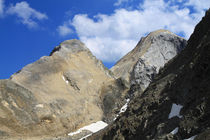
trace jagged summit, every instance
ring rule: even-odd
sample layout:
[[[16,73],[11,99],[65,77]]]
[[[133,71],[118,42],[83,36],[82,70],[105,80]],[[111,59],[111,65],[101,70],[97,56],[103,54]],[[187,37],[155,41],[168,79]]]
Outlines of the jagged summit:
[[[111,68],[111,70],[117,78],[122,77],[127,81],[130,82],[131,78],[131,76],[135,77],[135,79],[144,79],[147,81],[134,81],[131,83],[138,83],[138,84],[142,83],[142,88],[145,89],[148,85],[148,84],[151,80],[151,75],[159,72],[159,69],[164,66],[165,62],[166,63],[175,56],[186,46],[187,42],[186,40],[182,38],[167,30],[158,30],[148,34],[146,37],[141,38],[141,39],[135,48],[116,63],[116,65]],[[139,67],[136,69],[142,69],[143,74],[137,74],[135,71],[135,67]],[[151,71],[149,77],[145,77],[146,73],[149,73],[146,71]],[[137,63],[141,63],[142,64],[137,64]],[[137,78],[137,77],[141,77],[142,78]]]
[[[150,37],[161,34],[170,34],[181,38],[183,37],[181,37],[170,31],[165,29],[158,29],[158,30],[151,32],[146,36],[149,37]],[[185,38],[183,38],[183,39],[184,39]]]
[[[110,69],[114,74],[114,75],[117,80],[114,82],[109,82],[111,83],[106,82],[106,86],[103,89],[103,100],[106,120],[113,120],[114,113],[118,111],[113,111],[126,102],[122,99],[129,98],[130,96],[137,95],[133,91],[136,89],[140,89],[144,91],[159,71],[160,68],[164,66],[167,62],[179,53],[187,45],[186,40],[166,30],[157,30],[142,38],[134,49],[122,58],[115,66]]]
[[[111,139],[140,140],[138,139],[147,140],[209,140],[210,136],[210,77],[209,79],[210,71],[210,8],[196,27],[188,42],[188,44],[185,49],[164,67],[145,91],[142,94],[140,88],[135,89],[139,94],[131,101],[125,113],[120,116],[117,120],[103,131],[89,139],[92,140],[109,140]]]
[[[52,50],[49,56],[44,56],[35,62],[27,65],[18,72],[14,74],[7,80],[0,80],[0,113],[8,118],[0,118],[0,137],[3,134],[10,137],[17,136],[40,136],[47,135],[52,137],[68,133],[96,121],[105,120],[108,122],[112,122],[118,109],[122,106],[131,85],[139,85],[143,90],[151,82],[152,76],[158,72],[159,68],[163,66],[181,50],[185,47],[186,42],[183,38],[179,37],[174,34],[164,30],[160,30],[151,33],[146,37],[141,39],[137,47],[120,60],[112,69],[116,77],[113,77],[110,71],[106,69],[100,60],[98,60],[82,42],[78,40],[68,40],[63,42]]]
[[[51,57],[54,53],[62,53],[60,54],[65,53],[78,53],[80,51],[89,51],[89,50],[85,45],[85,44],[80,41],[76,39],[71,39],[73,40],[67,40],[63,42],[58,46],[54,48],[52,52],[50,54]]]
[[[35,62],[27,65],[18,72],[12,75],[8,81],[0,81],[0,114],[4,114],[8,118],[6,119],[0,117],[0,136],[2,131],[10,134],[10,132],[2,126],[2,121],[11,126],[14,135],[19,135],[14,132],[19,132],[20,134],[37,135],[55,135],[62,134],[73,131],[79,127],[89,124],[93,122],[102,120],[103,116],[103,111],[100,106],[101,102],[100,95],[100,89],[104,82],[113,79],[108,70],[103,66],[102,62],[95,57],[83,43],[78,40],[68,40],[63,42],[53,50],[50,56],[44,56]],[[10,91],[15,93],[15,90],[18,90],[18,98],[12,94],[8,93]],[[29,103],[25,100],[28,98],[28,94],[30,94],[30,104],[24,105],[24,102]],[[19,113],[21,109],[24,113]],[[24,120],[25,117],[30,119]],[[13,119],[13,123],[9,121]],[[22,129],[18,129],[20,125]],[[11,98],[8,101],[7,97]],[[24,107],[24,110],[21,108]],[[1,104],[2,100],[3,104]]]

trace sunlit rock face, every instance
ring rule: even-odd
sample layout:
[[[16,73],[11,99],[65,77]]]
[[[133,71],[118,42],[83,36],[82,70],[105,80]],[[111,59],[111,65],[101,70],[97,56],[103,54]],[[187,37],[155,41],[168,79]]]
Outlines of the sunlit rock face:
[[[158,74],[160,68],[164,67],[164,65],[182,51],[187,44],[186,40],[166,30],[159,30],[152,32],[147,36],[141,39],[135,48],[116,63],[116,65],[111,68],[112,73],[113,71],[114,76],[117,80],[110,82],[106,82],[106,85],[102,88],[104,116],[106,121],[111,121],[115,118],[117,113],[122,106],[126,103],[126,98],[131,98],[127,96],[134,96],[141,93],[133,92],[137,90],[135,89],[139,89],[143,92],[153,80],[156,74]]]
[[[5,117],[0,116],[0,132],[5,132],[5,135],[11,135],[11,133],[17,136],[26,135],[36,136],[37,135],[53,135],[66,134],[90,123],[102,120],[103,116],[103,111],[101,107],[100,90],[103,83],[113,79],[109,72],[100,61],[96,59],[85,45],[81,42],[77,40],[67,40],[54,49],[50,55],[51,56],[44,56],[37,61],[26,66],[18,72],[11,76],[10,80],[2,81],[0,83],[1,88],[0,91],[0,111]]]
[[[184,50],[164,66],[155,77],[153,81],[143,93],[142,92],[141,88],[136,88],[135,92],[139,93],[129,102],[127,110],[118,117],[114,123],[99,133],[94,135],[91,139],[100,140],[98,139],[108,140],[112,139],[133,140],[153,140],[151,139],[160,140],[186,140],[184,139],[198,140],[209,139],[210,133],[210,76],[209,78],[210,72],[210,10],[208,10],[202,20],[195,28],[194,32],[191,36]]]
[[[135,86],[139,87],[143,90],[147,89],[146,88],[153,79],[154,75],[158,73],[160,68],[164,66],[168,61],[174,57],[182,50],[183,50],[187,43],[188,42],[184,39],[166,30],[158,30],[153,32],[152,32],[147,36],[141,39],[135,48],[121,59],[115,66],[111,68],[111,70],[117,78],[121,77],[122,78],[129,82],[130,82],[131,86]]]

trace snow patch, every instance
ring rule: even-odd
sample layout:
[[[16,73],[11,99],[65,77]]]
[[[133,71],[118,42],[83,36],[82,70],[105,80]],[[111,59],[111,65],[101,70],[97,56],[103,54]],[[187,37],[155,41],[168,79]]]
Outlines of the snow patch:
[[[127,109],[128,104],[130,100],[131,99],[127,99],[126,102],[127,103],[123,106],[122,107],[120,110],[120,113],[125,112]]]
[[[174,135],[175,134],[177,133],[179,128],[177,126],[173,131],[169,132]]]
[[[183,139],[186,140],[194,140],[195,139],[197,135],[193,136],[187,139]]]
[[[182,116],[178,114],[180,114],[180,110],[181,110],[183,106],[182,105],[178,105],[174,103],[173,104],[171,110],[171,111],[168,118],[170,119],[171,118],[175,116],[178,116],[180,119]]]
[[[64,78],[66,77],[62,76],[62,78],[66,83],[67,84],[70,82]]]
[[[115,121],[118,117],[119,115],[120,114],[126,111],[128,106],[128,104],[130,101],[130,99],[126,99],[126,104],[122,106],[122,109],[121,107],[120,111],[113,120]]]
[[[127,109],[127,103],[120,109],[120,113],[125,112]]]
[[[117,114],[115,118],[113,120],[115,121],[119,116],[119,114]]]
[[[83,137],[80,139],[78,140],[83,140],[92,135],[93,134],[88,134],[90,135],[87,135]]]
[[[87,130],[93,132],[91,133],[95,133],[102,129],[104,129],[108,124],[102,121],[98,121],[98,122],[90,124],[91,125],[85,126],[74,132],[67,134],[70,136],[72,136],[80,133],[84,130]]]

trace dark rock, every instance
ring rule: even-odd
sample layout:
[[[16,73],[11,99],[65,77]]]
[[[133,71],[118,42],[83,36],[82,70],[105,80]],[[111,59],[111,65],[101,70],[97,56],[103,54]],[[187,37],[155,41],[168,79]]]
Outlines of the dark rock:
[[[94,135],[91,139],[101,139],[105,140],[118,139],[130,139],[135,140],[139,139],[146,140],[157,139],[180,140],[189,138],[198,134],[198,139],[206,138],[210,133],[205,131],[210,128],[210,54],[210,10],[208,10],[205,16],[202,20],[196,27],[194,32],[190,38],[187,47],[176,57],[166,65],[154,79],[154,80],[144,92],[136,96],[130,103],[126,112],[120,116],[117,120],[103,131]],[[173,103],[182,105],[183,107],[180,112],[181,117],[178,117],[169,119],[169,114]],[[170,133],[175,128],[179,128],[176,134],[170,134]],[[136,92],[141,92],[136,89]]]

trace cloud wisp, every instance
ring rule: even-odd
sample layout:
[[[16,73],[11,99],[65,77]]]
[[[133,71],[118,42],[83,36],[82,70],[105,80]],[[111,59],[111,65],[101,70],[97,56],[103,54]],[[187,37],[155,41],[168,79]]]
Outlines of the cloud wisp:
[[[114,6],[119,6],[123,4],[124,3],[129,2],[129,0],[116,0],[118,1],[114,3]]]
[[[0,0],[0,17],[3,16],[4,10],[4,0]]]
[[[25,25],[30,28],[34,28],[38,26],[38,21],[39,21],[43,20],[48,19],[47,15],[36,10],[30,7],[30,6],[27,2],[23,1],[23,2],[16,3],[16,5],[12,5],[7,9],[6,13],[9,15],[16,15],[21,23]]]
[[[81,14],[75,15],[73,19],[65,22],[65,27],[62,35],[67,35],[71,33],[69,30],[73,27],[80,40],[84,42],[87,46],[93,53],[95,56],[105,62],[115,62],[124,55],[134,48],[140,39],[140,37],[144,36],[150,32],[160,29],[166,29],[181,35],[187,39],[193,31],[195,26],[199,21],[204,14],[204,10],[207,7],[195,0],[191,0],[183,2],[180,0],[179,3],[172,1],[167,2],[163,0],[144,0],[137,9],[129,10],[125,8],[119,8],[114,11],[111,15],[101,14],[95,15],[92,19],[86,14]],[[195,10],[194,11],[188,7],[193,7]],[[125,0],[118,0],[119,3]]]
[[[62,25],[58,26],[57,30],[60,36],[65,36],[70,34],[74,32],[73,31],[70,27],[69,24],[72,24],[68,22],[69,23],[65,23]]]

